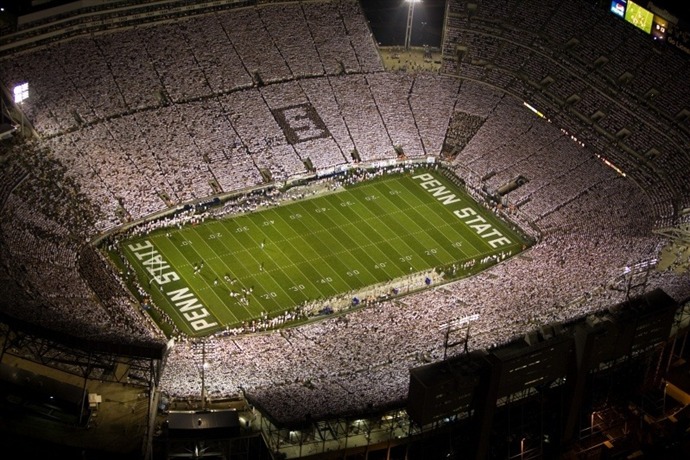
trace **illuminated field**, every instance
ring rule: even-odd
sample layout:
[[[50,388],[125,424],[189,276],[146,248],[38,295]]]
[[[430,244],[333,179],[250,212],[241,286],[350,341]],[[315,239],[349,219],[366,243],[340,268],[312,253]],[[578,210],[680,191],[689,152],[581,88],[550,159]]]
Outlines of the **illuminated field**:
[[[267,321],[287,312],[308,311],[311,315],[337,301],[353,307],[370,299],[375,287],[385,290],[386,295],[400,295],[408,290],[477,272],[522,250],[525,242],[501,220],[471,199],[465,192],[439,173],[428,169],[419,169],[414,172],[390,174],[306,199],[295,201],[220,220],[210,220],[194,225],[157,230],[148,235],[122,242],[121,249],[137,273],[140,285],[149,292],[155,305],[166,313],[180,330],[191,336],[202,336],[223,329],[250,325],[252,321]]]

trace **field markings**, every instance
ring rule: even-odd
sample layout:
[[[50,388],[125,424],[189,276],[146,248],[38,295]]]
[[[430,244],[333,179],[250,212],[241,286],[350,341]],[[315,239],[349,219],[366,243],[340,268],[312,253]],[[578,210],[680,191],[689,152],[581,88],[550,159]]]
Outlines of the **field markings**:
[[[415,214],[418,218],[409,215],[405,216],[407,221],[414,225],[421,221],[425,216],[419,210],[422,205],[417,206],[412,206],[411,209],[417,214]],[[400,197],[402,198],[400,194],[396,194],[390,193],[398,190],[392,188],[386,184],[389,194],[383,194],[384,198],[384,202],[395,207],[399,207],[399,205],[393,201],[394,197]],[[446,222],[445,226],[450,230],[456,231],[454,226],[458,224],[452,220]],[[460,251],[463,258],[469,257],[465,250],[458,247],[451,243],[451,246]],[[426,240],[431,239],[436,246],[439,243],[434,238],[425,231]],[[420,254],[424,253],[430,249],[427,245],[425,248],[420,250]],[[461,260],[457,257],[449,253],[449,255],[456,260]],[[423,209],[428,211],[427,205],[423,205]],[[442,265],[443,261],[435,257]]]
[[[332,216],[333,212],[327,212],[333,209],[335,204],[329,201],[330,207],[325,211],[319,213],[319,216],[328,221],[333,225],[329,226],[324,225],[319,219],[315,219],[322,228],[322,231],[327,231],[339,245],[343,248],[341,251],[332,253],[335,257],[341,254],[349,255],[350,257],[358,267],[346,267],[347,270],[345,274],[361,269],[367,271],[371,277],[373,283],[378,282],[378,278],[374,272],[370,271],[367,267],[353,251],[354,250],[362,253],[374,266],[377,263],[375,261],[365,249],[370,245],[361,245],[357,243],[343,227],[348,227],[354,224],[346,219],[339,223]],[[335,232],[350,243],[350,247],[344,244],[334,233]]]
[[[309,259],[305,258],[303,251],[293,245],[291,240],[286,242],[299,254],[302,255],[302,260],[307,266],[304,268],[309,270],[317,279],[320,275],[322,280],[324,279],[322,275],[319,274],[318,269],[311,264]],[[294,264],[294,265],[311,285],[312,285],[322,298],[327,298],[326,294],[321,289],[316,283],[318,281],[314,281],[307,275],[299,264]],[[275,213],[279,218],[289,226],[294,225],[280,213]],[[314,246],[308,245],[309,249],[315,251]],[[313,232],[309,232],[309,235],[316,238]],[[314,256],[320,256],[317,252]],[[302,220],[300,218],[294,220]]]
[[[452,228],[453,221],[445,221],[441,224],[435,224],[427,218],[430,211],[430,206],[436,206],[436,203],[428,203],[424,202],[410,190],[409,194],[414,196],[410,198],[418,201],[420,205],[412,207],[417,217],[416,219],[408,215],[402,215],[406,222],[412,227],[416,227],[427,242],[426,244],[434,244],[433,248],[428,247],[419,255],[424,259],[424,255],[437,261],[436,265],[442,265],[445,263],[440,257],[441,253],[438,251],[443,251],[450,259],[457,260],[457,257],[449,253],[445,248],[442,241],[439,237],[444,235],[437,227]],[[426,226],[422,226],[421,222],[430,224]],[[446,240],[449,247],[452,243]],[[417,231],[412,234],[417,234]],[[424,211],[423,213],[419,209]]]
[[[347,217],[345,212],[354,212],[351,206],[347,206],[343,210],[337,209],[348,220],[355,223],[357,230],[369,241],[371,246],[376,247],[383,245],[389,249],[389,253],[381,251],[385,264],[389,263],[397,269],[401,275],[409,275],[410,261],[405,259],[410,255],[402,253],[394,246],[393,242],[399,242],[406,244],[400,237],[398,233],[383,221],[381,217],[370,210],[368,205],[356,197],[356,192],[365,188],[354,185],[350,190],[352,197],[359,202],[356,208],[361,211],[356,220]],[[373,234],[385,237],[387,233],[389,236],[378,242],[374,241],[360,228],[360,224],[369,228]],[[404,216],[409,212],[409,209],[403,208],[399,208],[388,217],[392,218],[392,214],[398,214]],[[384,233],[379,229],[383,227],[387,228],[390,232]],[[388,270],[385,270],[389,281],[391,277]],[[373,220],[378,224],[375,229],[372,224]],[[406,235],[412,236],[409,230]],[[420,228],[420,233],[424,232]],[[376,184],[367,184],[373,186]]]
[[[368,220],[359,215],[353,210],[351,204],[344,207],[339,205],[334,209],[340,214],[349,222],[349,226],[362,236],[364,240],[368,241],[370,247],[378,253],[374,261],[379,261],[374,264],[374,269],[382,270],[385,274],[387,278],[383,280],[379,276],[375,277],[380,281],[385,281],[392,279],[389,269],[389,264],[395,264],[382,248],[383,245],[390,247],[390,245],[383,240],[380,244],[370,238],[368,234],[363,230],[368,229],[369,233],[379,236],[379,232],[369,224]],[[349,200],[344,201],[349,203]],[[354,219],[352,214],[355,214]]]
[[[295,301],[290,294],[290,293],[284,290],[281,283],[277,282],[276,278],[268,272],[258,272],[250,271],[247,277],[237,278],[238,280],[242,281],[245,289],[252,288],[255,286],[246,286],[246,279],[256,281],[258,275],[265,274],[275,281],[273,284],[282,290],[285,295],[292,301]],[[229,237],[233,239],[236,243],[245,248],[245,252],[250,258],[254,260],[256,268],[262,266],[263,261],[258,260],[245,244],[239,240],[235,232],[228,231],[227,233]],[[253,295],[254,298],[261,307],[261,311],[267,313],[274,310],[265,306],[263,300],[272,300],[280,310],[285,308],[279,304],[277,299],[269,296],[264,298],[262,295]],[[252,240],[253,244],[259,247],[259,245],[250,234],[252,231],[243,231],[242,235]],[[265,287],[260,287],[266,291],[264,294],[275,291],[267,291]],[[220,243],[227,248],[224,241],[221,239]],[[249,220],[248,225],[254,225],[253,221]]]
[[[229,276],[237,282],[239,281],[245,291],[248,289],[245,279],[254,279],[253,272],[244,262],[239,255],[243,253],[248,253],[248,248],[242,246],[244,250],[238,251],[233,251],[225,242],[228,236],[232,237],[233,233],[229,227],[229,222],[213,221],[208,224],[208,228],[220,227],[220,231],[215,231],[211,232],[208,238],[204,238],[206,243],[214,252],[218,257],[214,258],[225,268],[224,281],[225,275]],[[262,314],[267,312],[265,306],[257,301],[252,304],[245,305],[230,294],[232,292],[239,296],[238,288],[233,288],[234,282],[228,286],[226,282],[223,282],[223,289],[227,290],[227,294],[231,300],[226,301],[225,305],[229,310],[231,306],[237,305],[242,308],[247,314],[247,320],[254,319]],[[234,269],[225,262],[228,255],[237,255],[233,258],[236,265],[240,265],[242,271],[247,273],[239,274],[236,268]],[[222,245],[228,252],[224,253],[219,256],[219,251],[216,250],[205,240],[210,239],[214,245]],[[261,305],[257,312],[254,306],[257,304]],[[250,302],[249,295],[244,294],[248,302]],[[211,239],[210,235],[216,235],[216,237]],[[220,283],[220,277],[216,278]]]
[[[204,256],[201,252],[197,250],[194,244],[190,244],[191,248],[204,264],[205,266],[208,265],[210,270],[216,278],[214,279],[219,279],[219,274],[212,267],[217,264],[209,261],[214,259],[216,254],[213,248],[207,242],[205,237],[198,231],[196,227],[192,226],[189,229],[197,241],[201,240],[211,251],[212,255],[208,256]],[[229,302],[220,297],[212,285],[206,281],[206,278],[200,270],[200,278],[193,278],[196,279],[201,279],[207,285],[201,290],[206,291],[210,290],[216,298],[218,298],[225,309],[238,321],[243,321],[230,307]],[[240,304],[242,308],[250,319],[253,315],[244,306]]]
[[[331,256],[337,256],[341,254],[348,254],[356,260],[359,260],[352,252],[352,248],[345,245],[339,240],[333,237],[333,231],[337,229],[339,234],[346,237],[350,243],[353,243],[355,248],[359,248],[364,249],[370,246],[373,247],[376,245],[367,245],[357,244],[356,240],[345,228],[354,227],[356,223],[349,219],[341,215],[342,220],[335,220],[334,214],[339,214],[337,208],[339,201],[334,203],[331,197],[328,201],[329,205],[326,212],[319,213],[319,216],[329,220],[333,225],[329,227],[325,225],[318,219],[314,219],[322,229],[319,233],[324,232],[330,235],[343,250],[337,251],[330,250]],[[359,262],[363,269],[367,267],[361,262]],[[375,282],[378,278],[371,272]],[[346,271],[350,271],[348,267],[344,267]],[[374,262],[374,259],[369,256],[371,261]]]
[[[205,261],[215,256],[215,253],[213,249],[207,242],[205,238],[199,232],[195,227],[189,227],[196,236],[198,240],[201,240],[211,251],[213,255],[206,257],[202,256],[202,254],[193,247],[192,248],[195,252],[195,253],[201,257],[200,261]],[[202,275],[201,279],[203,279],[207,286],[213,294],[228,311],[239,321],[240,320],[228,306],[228,303],[221,298],[217,293],[211,284],[210,285]],[[214,264],[209,263],[210,271],[214,274],[216,279],[223,278],[212,268],[210,267]],[[251,312],[246,308],[238,302],[239,305],[246,311],[247,315],[251,318],[252,316]]]
[[[427,216],[431,211],[431,207],[437,207],[438,203],[420,198],[419,191],[423,189],[404,187],[404,195],[391,195],[390,190],[398,190],[391,188],[386,182],[383,183],[389,188],[389,196],[384,195],[388,201],[398,208],[400,208],[399,204],[393,201],[392,196],[399,196],[402,200],[407,195],[411,195],[411,199],[415,200],[418,204],[410,205],[406,200],[410,214],[414,214],[415,218],[408,214],[403,213],[403,218],[411,225],[419,229],[417,232],[409,232],[411,236],[422,234],[426,241],[437,246],[440,242],[439,238],[432,235],[433,233],[444,237],[449,247],[453,244],[438,230],[442,228],[454,229],[456,223],[455,219],[449,220],[445,220],[441,223],[437,223],[431,222]],[[445,262],[432,254],[425,254],[437,260],[438,264],[442,265]],[[402,181],[411,182],[410,177],[404,176],[399,178],[398,183]],[[425,227],[419,224],[420,221],[427,222],[432,225]],[[451,254],[446,249],[445,254],[456,260],[458,259]],[[420,252],[421,257],[429,249],[428,248]],[[366,185],[371,186],[378,185],[376,183]]]
[[[314,253],[313,257],[305,258],[305,251],[298,248],[293,244],[293,240],[303,241],[312,236],[316,236],[314,229],[306,230],[301,233],[296,232],[295,225],[305,228],[304,216],[296,220],[290,221],[284,216],[285,212],[281,212],[285,207],[272,210],[268,210],[264,212],[271,212],[270,217],[277,219],[285,224],[289,230],[297,236],[278,240],[270,239],[268,244],[280,247],[282,242],[290,246],[295,252],[295,257],[284,257],[291,263],[281,265],[285,268],[292,266],[299,270],[303,277],[306,283],[310,284],[313,290],[319,293],[321,297],[327,298],[327,295],[319,287],[316,283],[320,279],[324,279],[324,275],[319,273],[315,265],[316,264],[325,262],[323,256],[319,256],[314,245],[309,245],[309,250]],[[335,290],[334,295],[345,289],[335,289],[331,286],[331,290]],[[303,269],[307,269],[314,276],[309,276]],[[332,257],[336,257],[340,253],[330,253]],[[347,287],[351,286],[341,277]],[[293,285],[298,287],[303,283],[296,283]],[[318,241],[323,241],[320,237]],[[289,296],[294,301],[294,297]],[[298,225],[294,222],[300,222]]]
[[[279,265],[274,269],[269,269],[269,271],[277,270],[283,273],[285,278],[289,279],[293,286],[298,286],[304,284],[296,281],[286,273],[285,268],[290,267],[294,267],[301,273],[307,283],[311,284],[313,290],[324,296],[323,292],[313,283],[311,278],[304,273],[300,266],[308,261],[304,256],[304,251],[301,251],[293,245],[290,238],[284,238],[279,240],[269,239],[269,247],[273,248],[287,263],[283,263]],[[286,223],[287,227],[293,230],[290,226],[291,224],[282,217],[281,213],[274,209],[263,212],[271,212],[272,221],[275,223],[275,218]],[[283,249],[285,245],[289,245],[294,251],[293,255],[286,254]],[[298,304],[300,303],[288,292],[283,289],[279,286],[293,303]],[[263,235],[269,237],[259,225],[253,222],[254,227]],[[295,295],[305,296],[303,294],[299,294],[295,290]],[[241,244],[237,239],[235,235],[232,236]],[[283,228],[279,224],[275,226]],[[256,240],[252,239],[256,245]]]
[[[382,196],[381,192],[377,187],[375,192],[361,199],[357,193],[353,193],[354,199],[358,201],[363,208],[365,212],[375,218],[379,225],[387,228],[392,236],[384,242],[394,248],[397,256],[393,262],[400,269],[403,274],[409,274],[409,267],[416,264],[416,259],[423,260],[419,251],[411,246],[404,238],[412,236],[410,229],[390,227],[395,223],[389,224],[386,220],[394,214],[401,215],[403,219],[407,219],[407,213],[412,212],[409,208],[404,210],[399,208],[397,209],[403,212],[391,212],[391,215],[382,214],[382,216],[374,212],[374,207],[378,210],[383,210],[378,202],[378,197]],[[415,254],[406,254],[407,251],[400,252],[399,245],[404,245]],[[414,267],[414,271],[420,271],[418,267]],[[415,258],[415,264],[411,263]]]
[[[188,279],[188,274],[183,272],[176,267],[176,272],[185,283],[187,288],[194,293],[196,297],[206,308],[210,310],[214,317],[219,320],[218,315],[214,308],[208,302],[206,296],[200,295],[197,283],[196,281],[192,282]],[[185,261],[189,261],[189,259],[185,256],[174,242],[170,242],[170,247],[176,250]],[[175,312],[177,312],[177,310],[172,302],[164,296]],[[186,326],[187,322],[183,320],[182,323]],[[233,315],[236,321],[238,321],[237,317]],[[190,248],[196,252],[194,247]],[[193,243],[188,245],[193,247]],[[195,333],[191,334],[195,336]]]
[[[453,258],[453,262],[462,261],[448,252],[449,247],[458,247],[446,237],[448,236],[439,230],[443,228],[447,228],[452,231],[456,241],[461,240],[465,242],[472,247],[474,254],[465,252],[466,246],[460,245],[464,248],[461,251],[468,261],[472,258],[477,259],[489,255],[497,254],[501,251],[511,250],[514,247],[519,249],[519,245],[511,245],[510,247],[498,249],[492,247],[477,235],[475,235],[475,243],[481,244],[482,249],[478,248],[465,234],[474,235],[471,231],[462,232],[461,229],[466,227],[458,227],[453,225],[457,218],[452,211],[444,206],[432,206],[436,203],[428,202],[419,196],[422,189],[408,176],[402,176],[396,183],[403,184],[405,189],[410,193],[418,204],[410,207],[416,211],[420,208],[424,208],[430,213],[438,218],[443,223],[435,225],[430,229],[448,243],[443,245],[444,252]],[[487,217],[490,211],[483,207],[478,203],[472,200],[467,204],[478,210],[478,214],[490,222],[495,224],[493,216]],[[369,184],[363,183],[361,188],[377,186],[380,182],[376,182]],[[415,219],[411,219],[412,223],[418,226]],[[381,181],[382,184],[388,185],[388,181]],[[501,230],[505,230],[505,225],[500,225]],[[431,221],[428,219],[431,223],[438,222],[438,220]],[[511,237],[514,232],[510,231]],[[392,202],[392,198],[388,197]]]
[[[219,220],[212,219],[198,225],[174,229],[174,237],[160,240],[160,246],[170,246],[180,255],[182,263],[174,265],[182,280],[217,317],[224,312],[225,325],[231,322],[238,324],[245,318],[254,320],[265,313],[287,311],[305,302],[335,298],[363,288],[452,263],[459,263],[520,248],[520,239],[505,223],[439,173],[433,175],[459,197],[461,207],[468,206],[515,241],[509,246],[494,248],[453,212],[454,206],[445,205],[406,173],[393,175],[346,186],[338,192],[295,201]],[[218,293],[231,287],[224,283],[219,287],[207,279],[210,274],[218,280],[226,279],[220,272],[224,269],[246,289],[252,288],[252,303],[246,306],[231,297],[226,303]],[[201,274],[191,276],[195,256],[206,262]],[[207,290],[220,300],[221,309],[208,305]],[[180,314],[161,290],[161,295],[180,319]],[[153,234],[156,239],[163,234]]]
[[[415,200],[422,205],[425,205],[432,215],[438,217],[442,223],[447,224],[449,220],[442,217],[437,214],[434,209],[430,208],[426,202],[422,200],[418,194],[421,191],[425,191],[417,183],[413,181],[411,177],[405,177],[409,180],[401,180],[400,182],[407,190],[414,191],[412,194]],[[456,231],[456,235],[467,242],[479,255],[484,251],[480,249],[470,240],[459,231]],[[448,216],[457,221],[457,217],[449,210],[447,210]],[[462,227],[458,228],[467,228],[467,233],[471,234],[471,230],[463,223]],[[483,241],[479,240],[485,248],[489,245]],[[453,246],[450,240],[446,239],[449,246]],[[445,208],[445,206],[441,206],[441,208]]]
[[[361,246],[357,245],[342,228],[343,224],[337,224],[331,217],[327,215],[332,208],[328,207],[326,211],[318,213],[320,217],[334,224],[332,227],[328,227],[319,219],[312,219],[325,231],[326,231],[334,242],[343,249],[336,252],[331,249],[326,258],[338,259],[341,254],[349,256],[351,260],[355,261],[360,267],[349,267],[344,263],[341,262],[341,268],[344,269],[345,276],[348,276],[347,273],[351,273],[355,270],[359,272],[359,268],[368,271],[375,283],[378,280],[374,273],[368,270],[366,266],[358,260],[357,256],[353,254],[349,248],[332,233],[336,230],[347,238],[355,247],[360,248]],[[363,287],[362,284],[353,286],[345,277],[338,275],[349,289],[352,290]],[[359,281],[356,277],[349,276],[349,278],[355,278],[351,281]],[[343,225],[349,225],[349,222]],[[370,258],[373,263],[375,261]]]
[[[318,259],[308,261],[314,265],[313,262],[326,264],[332,273],[340,279],[341,283],[345,289],[336,289],[336,291],[346,292],[353,289],[353,287],[345,276],[348,271],[348,267],[344,263],[339,256],[343,251],[348,252],[346,247],[334,237],[331,231],[314,231],[314,229],[324,225],[310,212],[307,219],[301,219],[298,224],[308,230],[309,236],[317,240],[320,244],[322,249],[319,253]],[[335,245],[341,246],[342,251],[338,252],[333,250]],[[299,206],[305,212],[309,212],[300,202]],[[324,278],[322,275],[321,281],[331,277],[327,275]],[[305,221],[309,220],[311,225],[309,227]],[[332,284],[328,281],[326,284]]]
[[[414,235],[414,239],[418,244],[422,238],[426,240],[429,238],[428,230],[418,225],[414,225],[420,230],[417,232],[411,232],[409,228],[406,228],[398,222],[387,223],[385,218],[394,215],[393,211],[384,213],[384,217],[379,219],[382,225],[386,226],[396,236],[396,240],[405,245],[414,253],[412,256],[417,256],[426,266],[422,269],[429,269],[433,265],[423,259],[425,249],[420,247],[414,248],[407,242],[406,237],[411,240]],[[370,199],[368,205],[355,195],[355,196],[366,209],[368,213],[377,216],[370,207],[374,207],[379,210],[383,211],[387,210],[379,203],[381,199]],[[402,216],[400,219],[412,224],[416,223],[415,219],[411,218],[408,213],[420,214],[417,210],[409,206],[404,210],[406,211],[398,214]],[[388,199],[380,189],[376,188],[375,194],[369,194],[363,199],[376,197],[383,198],[383,202]],[[411,262],[411,260],[404,260],[411,255],[398,253],[400,262]],[[396,209],[401,209],[400,206],[395,205]],[[434,256],[438,263],[442,262]],[[399,228],[392,228],[391,225],[394,225]],[[422,271],[417,268],[416,271]]]
[[[268,270],[269,275],[275,280],[277,279],[270,274],[274,272],[279,272],[294,286],[301,283],[296,282],[284,268],[291,265],[289,264],[281,263],[274,268]],[[298,306],[299,302],[299,298],[304,297],[303,293],[301,295],[296,291],[290,291],[290,288],[284,288],[282,283],[276,282],[275,284],[284,292],[289,300]],[[278,252],[282,259],[291,262],[291,258],[283,250],[280,245],[274,245],[270,239],[269,242],[273,251]],[[258,231],[263,236],[262,241],[265,241],[268,236],[253,220],[251,223]],[[260,249],[260,245],[252,235],[252,232],[248,232],[247,235]],[[252,255],[253,258],[263,265],[264,261],[259,261]],[[299,296],[297,299],[293,297],[293,293]],[[267,290],[266,286],[262,286],[263,290]],[[293,264],[294,266],[299,269],[299,265]],[[285,305],[281,308],[285,309]],[[296,250],[298,254],[300,252]],[[308,299],[302,299],[303,301]]]
[[[175,307],[173,303],[166,297],[165,292],[162,291],[162,285],[156,285],[160,288],[157,291],[156,297],[162,297],[165,303],[170,307],[169,309],[173,311],[173,316],[179,318],[179,322],[176,322],[177,325],[182,324],[184,329],[187,329],[187,333],[194,334],[191,330],[187,325],[187,323],[180,313]],[[137,267],[144,273],[144,277],[152,281],[153,277],[146,273],[146,270],[141,262],[137,261]],[[147,238],[142,238],[140,239],[126,241],[129,245]],[[129,259],[132,260],[132,259],[137,260],[135,256]],[[152,298],[154,293],[149,292]],[[126,251],[131,252],[128,248]],[[154,247],[158,248],[154,243]],[[154,291],[150,288],[149,291]],[[151,284],[149,283],[149,289]]]

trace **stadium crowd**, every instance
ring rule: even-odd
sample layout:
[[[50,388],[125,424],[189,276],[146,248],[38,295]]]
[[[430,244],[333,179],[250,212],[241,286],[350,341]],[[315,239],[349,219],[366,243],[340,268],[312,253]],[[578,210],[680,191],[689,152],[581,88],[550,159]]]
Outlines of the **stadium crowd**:
[[[441,157],[450,120],[461,111],[454,138],[467,139],[449,165],[466,176],[475,196],[491,195],[520,174],[528,180],[500,199],[520,219],[539,228],[540,241],[531,249],[476,276],[295,328],[244,335],[223,334],[207,339],[205,385],[211,398],[243,394],[280,422],[385,408],[405,401],[410,367],[444,358],[444,334],[450,321],[476,314],[468,347],[474,349],[497,346],[543,325],[597,312],[625,299],[626,268],[654,258],[664,240],[651,232],[657,226],[675,223],[678,210],[690,204],[687,120],[680,125],[673,117],[689,103],[685,91],[673,97],[690,65],[667,50],[652,51],[626,26],[590,7],[585,14],[572,15],[579,2],[519,1],[481,0],[471,22],[463,1],[453,1],[443,74],[418,72],[414,75],[384,72],[363,14],[354,0],[267,5],[190,17],[178,21],[66,41],[1,61],[0,79],[9,86],[28,79],[35,95],[23,107],[41,140],[11,145],[4,154],[0,186],[1,307],[4,313],[82,337],[148,343],[165,341],[101,255],[83,248],[94,235],[188,202],[307,174],[309,161],[318,172],[349,163],[396,159],[400,148],[409,158]],[[198,342],[179,335],[166,360],[160,388],[175,399],[200,396],[201,353]],[[690,297],[688,275],[652,271],[647,288],[661,287],[678,300]],[[676,71],[662,79],[658,65],[635,66],[646,85],[620,88],[606,78],[635,63],[659,61]],[[289,142],[300,128],[279,113],[302,107],[315,136]],[[224,212],[244,212],[272,198],[263,196],[256,202],[229,202]],[[575,114],[593,115],[598,111],[605,115],[596,122],[610,137],[582,124]],[[659,80],[669,89],[648,105],[639,101]],[[543,102],[547,118],[540,118],[527,110],[521,100]],[[622,58],[626,42],[643,48],[646,57]],[[563,101],[574,95],[571,110],[556,110],[551,95]],[[524,82],[542,82],[548,77],[555,81],[539,93]],[[576,35],[583,45],[569,50],[558,44]],[[592,71],[586,67],[604,53],[609,63]],[[190,211],[164,222],[179,226],[193,215]],[[468,55],[459,60],[454,45],[468,44]],[[602,157],[614,163],[627,177],[604,165]],[[612,31],[620,33],[619,43],[606,41]],[[148,223],[139,232],[160,224]]]

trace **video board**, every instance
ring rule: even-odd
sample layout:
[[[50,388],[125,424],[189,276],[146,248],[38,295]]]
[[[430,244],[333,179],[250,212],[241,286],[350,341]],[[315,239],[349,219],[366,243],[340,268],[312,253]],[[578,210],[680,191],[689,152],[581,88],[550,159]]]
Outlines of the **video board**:
[[[631,1],[628,1],[625,11],[625,20],[630,23],[639,28],[647,33],[651,33],[654,18],[654,14],[650,11]]]
[[[627,4],[627,0],[612,0],[611,2],[610,11],[621,18],[625,19],[625,13]]]
[[[655,14],[653,22],[652,33],[653,38],[657,40],[666,40],[667,33],[669,26],[669,22],[665,19]]]

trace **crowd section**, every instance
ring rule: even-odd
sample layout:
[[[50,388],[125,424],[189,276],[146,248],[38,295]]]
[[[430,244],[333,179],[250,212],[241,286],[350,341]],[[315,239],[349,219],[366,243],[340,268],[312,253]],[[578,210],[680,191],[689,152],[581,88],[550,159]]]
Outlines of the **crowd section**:
[[[449,3],[451,13],[444,43],[444,72],[490,83],[530,102],[561,127],[565,127],[580,140],[648,187],[661,182],[666,184],[655,203],[661,222],[670,222],[685,204],[690,185],[683,171],[690,169],[690,118],[686,114],[690,105],[690,99],[684,85],[690,75],[690,60],[671,45],[659,44],[633,26],[611,14],[608,10],[584,1],[567,2],[526,0],[483,0],[468,8],[469,2],[456,0]]]
[[[7,160],[0,163],[0,211],[4,206],[5,202],[8,198],[16,186],[20,184],[27,174],[26,170],[17,162]]]
[[[89,339],[119,341],[126,336],[132,343],[147,344],[161,342],[162,334],[154,328],[120,282],[116,280],[117,275],[110,265],[96,262],[94,257],[82,259],[84,245],[94,233],[98,207],[94,197],[83,193],[72,179],[73,172],[50,156],[44,146],[29,142],[14,144],[2,162],[8,171],[17,170],[25,171],[0,209],[0,245],[2,249],[1,274],[3,288],[0,303],[2,311],[14,317],[41,326]],[[93,290],[94,284],[103,290],[99,293]]]
[[[275,119],[289,143],[293,141],[293,146],[297,155],[303,162],[310,160],[315,168],[323,169],[348,162],[345,152],[330,134],[327,126],[318,126],[316,122],[311,128],[305,125],[304,134],[293,131],[289,122],[296,119],[307,118],[311,120],[320,120],[318,113],[310,102],[309,97],[298,81],[277,85],[272,85],[261,88],[261,95],[272,113],[282,113]]]
[[[492,116],[484,123],[461,153],[454,158],[454,162],[472,170],[476,175],[484,178],[483,185],[489,193],[496,194],[501,188],[520,176],[524,179],[525,183],[502,198],[505,206],[515,205],[535,221],[574,199],[599,182],[609,180],[613,172],[602,167],[600,161],[593,154],[552,126],[535,116],[525,116],[525,108],[513,99],[507,99],[498,103]],[[489,143],[493,143],[493,148],[488,153],[485,147]]]
[[[305,173],[309,161],[319,170],[353,162],[396,158],[398,146],[408,157],[439,156],[453,114],[459,111],[483,119],[482,124],[458,123],[456,137],[469,139],[450,165],[473,187],[474,196],[491,195],[519,175],[527,181],[502,198],[502,212],[540,229],[538,244],[476,276],[299,327],[251,335],[227,335],[206,339],[204,378],[209,397],[244,395],[280,422],[381,409],[405,401],[410,368],[461,352],[459,348],[443,349],[447,323],[475,314],[468,349],[492,348],[547,323],[586,315],[626,299],[620,281],[629,266],[655,257],[662,239],[651,231],[660,222],[673,222],[679,200],[688,204],[687,155],[674,149],[689,139],[665,117],[653,122],[654,103],[636,113],[637,95],[621,89],[624,98],[613,101],[596,88],[605,80],[600,71],[588,72],[573,52],[547,49],[544,40],[559,41],[559,27],[586,40],[587,26],[569,24],[570,3],[545,2],[483,0],[472,22],[464,22],[465,2],[452,1],[448,47],[460,36],[472,41],[468,51],[539,80],[554,76],[548,91],[570,83],[586,110],[607,110],[600,124],[605,131],[629,129],[630,152],[584,126],[570,112],[558,112],[548,121],[533,114],[509,94],[525,95],[529,85],[510,74],[467,62],[445,62],[447,70],[498,85],[498,91],[482,83],[425,73],[412,75],[382,72],[368,28],[355,1],[333,1],[278,4],[199,16],[183,21],[78,39],[2,62],[2,80],[8,84],[30,77],[37,96],[24,108],[44,140],[20,146],[8,154],[0,181],[0,279],[0,306],[13,316],[90,338],[125,340],[141,344],[163,340],[101,255],[83,247],[92,235],[193,199],[259,185],[269,177],[276,182]],[[197,398],[201,393],[202,352],[198,343],[179,335],[167,358],[160,389],[174,398]],[[690,298],[688,275],[652,271],[647,288],[661,287],[677,300]],[[293,133],[285,108],[309,120],[310,137]],[[280,39],[275,29],[293,23],[313,38]],[[644,189],[601,163],[602,154],[632,172]],[[583,19],[601,28],[616,20],[588,10]],[[657,151],[643,169],[636,152],[646,155],[653,146]],[[226,212],[246,212],[248,204],[231,203]],[[514,16],[520,19],[512,29],[503,28]],[[687,62],[677,64],[678,76],[687,71]],[[624,28],[622,40],[634,40]],[[573,95],[561,89],[560,99]]]
[[[346,122],[349,135],[352,139],[360,158],[364,161],[382,159],[390,156],[393,147],[390,136],[384,126],[377,106],[364,76],[355,75],[330,79],[330,84],[341,113]]]
[[[28,304],[25,299],[15,297],[11,291],[2,301],[3,311],[12,316],[52,330],[67,332],[86,339],[118,341],[125,336],[131,343],[148,344],[158,342],[163,338],[146,321],[144,314],[122,286],[109,298],[99,299],[86,281],[84,273],[96,276],[104,271],[94,271],[95,266],[90,266],[91,271],[79,272],[79,247],[84,242],[72,240],[68,229],[34,209],[25,201],[12,194],[6,205],[0,230],[2,234],[2,243],[7,249],[12,260],[11,273],[21,289],[32,298]],[[116,276],[111,269],[109,277]]]
[[[443,143],[449,119],[456,107],[459,85],[456,80],[431,74],[411,76],[377,72],[371,74],[322,77],[289,81],[235,91],[213,97],[166,105],[92,123],[46,138],[44,142],[83,190],[88,190],[102,210],[96,228],[101,231],[131,220],[139,219],[167,207],[222,192],[227,192],[260,184],[266,180],[261,171],[270,172],[270,180],[279,181],[308,172],[307,162],[318,170],[357,161],[371,161],[391,158],[399,148],[407,157],[437,156]],[[305,117],[312,120],[311,136],[298,137]],[[291,109],[297,115],[285,116]],[[404,78],[406,86],[398,85]]]
[[[422,157],[425,153],[420,138],[417,124],[407,97],[411,91],[416,79],[409,75],[403,73],[395,74],[374,73],[366,76],[367,84],[378,108],[384,124],[387,128],[394,148],[399,147],[407,157]]]
[[[354,0],[336,0],[278,5],[213,12],[165,24],[147,24],[127,30],[106,34],[97,34],[51,45],[41,50],[25,54],[22,59],[3,59],[0,77],[8,88],[29,80],[33,97],[22,106],[41,135],[52,136],[80,125],[163,105],[170,102],[181,102],[248,87],[305,77],[381,71],[382,64],[361,9]]]
[[[413,91],[409,96],[410,107],[415,115],[415,119],[426,154],[437,155],[441,150],[449,121],[455,107],[459,85],[457,80],[438,76],[434,74],[423,74],[415,79]]]

